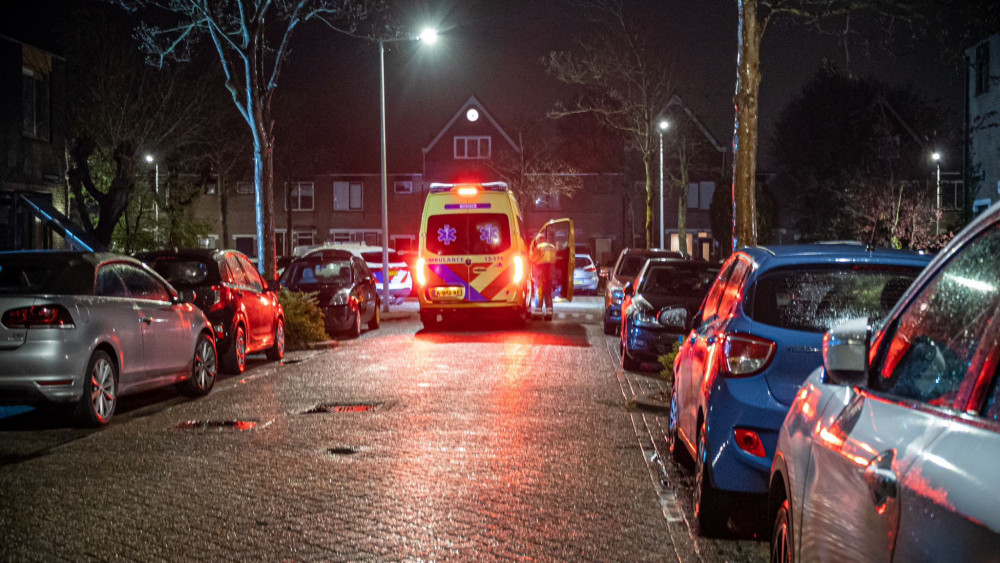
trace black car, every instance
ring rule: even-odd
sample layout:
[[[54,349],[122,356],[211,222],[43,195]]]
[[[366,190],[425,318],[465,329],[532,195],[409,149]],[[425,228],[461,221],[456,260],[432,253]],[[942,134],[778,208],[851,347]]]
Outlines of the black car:
[[[622,365],[625,369],[634,370],[639,368],[642,362],[656,362],[658,357],[671,351],[674,345],[686,332],[685,328],[693,313],[697,311],[719,271],[719,266],[713,263],[666,258],[653,258],[648,260],[638,274],[634,282],[625,286],[623,296],[621,329]]]
[[[193,290],[196,296],[194,304],[202,310],[212,325],[223,370],[235,374],[242,373],[246,367],[246,356],[251,353],[264,352],[269,360],[283,359],[285,348],[284,314],[277,295],[279,285],[274,281],[266,283],[247,256],[236,250],[202,249],[142,252],[135,257],[146,263],[179,290]]]
[[[621,317],[625,286],[631,284],[647,260],[653,258],[684,258],[679,252],[662,249],[624,248],[621,252],[614,266],[610,271],[606,280],[604,322],[604,333],[608,335],[617,334],[621,323]]]
[[[292,291],[315,293],[324,315],[326,330],[331,334],[345,332],[354,339],[361,334],[362,324],[367,324],[368,329],[373,330],[379,328],[381,303],[377,292],[375,277],[364,261],[353,253],[345,250],[325,249],[311,252],[306,256],[292,261],[285,269],[280,281],[282,286]]]

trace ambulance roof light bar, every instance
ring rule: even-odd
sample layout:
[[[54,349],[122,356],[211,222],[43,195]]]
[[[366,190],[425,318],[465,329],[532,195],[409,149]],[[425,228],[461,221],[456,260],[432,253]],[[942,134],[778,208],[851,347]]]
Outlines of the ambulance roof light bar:
[[[485,182],[480,184],[470,183],[431,183],[429,189],[431,193],[438,193],[449,192],[456,188],[470,187],[478,189],[480,187],[485,190],[490,191],[496,191],[501,192],[510,190],[505,182],[499,181],[493,182]]]

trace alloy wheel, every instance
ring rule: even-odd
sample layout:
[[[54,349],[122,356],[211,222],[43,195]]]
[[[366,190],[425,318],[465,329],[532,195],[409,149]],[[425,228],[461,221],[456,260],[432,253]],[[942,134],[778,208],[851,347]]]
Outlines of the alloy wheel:
[[[107,357],[100,357],[93,365],[89,374],[91,386],[90,399],[93,413],[100,423],[106,423],[113,414],[116,402],[116,385],[113,367]]]
[[[215,349],[211,341],[203,335],[199,340],[194,361],[193,372],[196,387],[201,391],[205,391],[210,390],[214,383],[217,376],[217,361]]]

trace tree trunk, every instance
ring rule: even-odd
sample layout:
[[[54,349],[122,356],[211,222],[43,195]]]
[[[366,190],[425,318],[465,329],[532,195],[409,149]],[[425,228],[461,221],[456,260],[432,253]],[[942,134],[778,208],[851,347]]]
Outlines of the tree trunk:
[[[736,114],[733,146],[734,154],[732,193],[733,209],[733,232],[732,247],[734,251],[746,246],[753,246],[757,244],[756,219],[755,183],[758,121],[758,96],[761,77],[759,64],[760,60],[761,25],[758,14],[757,0],[737,0],[740,26],[737,83],[735,100]]]
[[[643,162],[645,177],[646,198],[645,199],[646,206],[645,211],[645,243],[646,248],[652,248],[654,244],[654,195],[651,173],[651,158],[647,151],[643,156]]]
[[[276,268],[273,205],[273,157],[272,142],[264,120],[266,113],[259,98],[255,98],[252,103],[253,107],[251,128],[254,148],[254,175],[258,270],[267,281],[275,279]]]

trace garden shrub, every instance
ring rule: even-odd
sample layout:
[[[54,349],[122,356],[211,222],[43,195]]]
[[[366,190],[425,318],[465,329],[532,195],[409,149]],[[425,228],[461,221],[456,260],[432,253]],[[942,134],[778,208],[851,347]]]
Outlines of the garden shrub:
[[[306,348],[309,343],[322,341],[330,339],[325,330],[323,313],[318,304],[317,293],[292,292],[282,287],[279,294],[279,300],[284,310],[286,347],[289,350],[298,350]]]
[[[664,369],[660,373],[660,378],[673,385],[674,377],[673,368],[675,359],[678,353],[681,343],[678,341],[674,341],[671,352],[660,356],[658,359]]]

